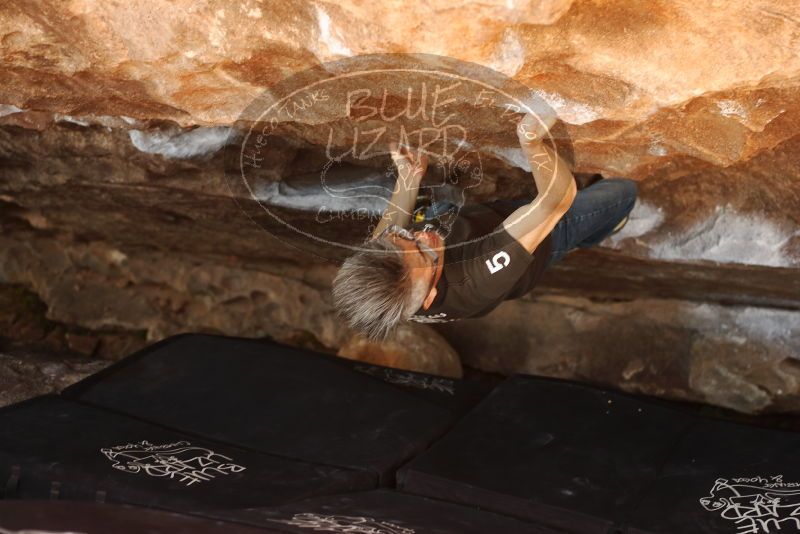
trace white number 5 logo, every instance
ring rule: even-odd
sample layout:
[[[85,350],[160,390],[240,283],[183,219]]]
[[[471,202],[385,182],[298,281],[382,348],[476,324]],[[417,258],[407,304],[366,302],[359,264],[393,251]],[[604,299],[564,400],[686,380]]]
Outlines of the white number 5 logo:
[[[487,267],[491,274],[493,274],[509,264],[511,260],[509,255],[506,252],[502,251],[494,255],[494,257],[490,260],[486,260]]]

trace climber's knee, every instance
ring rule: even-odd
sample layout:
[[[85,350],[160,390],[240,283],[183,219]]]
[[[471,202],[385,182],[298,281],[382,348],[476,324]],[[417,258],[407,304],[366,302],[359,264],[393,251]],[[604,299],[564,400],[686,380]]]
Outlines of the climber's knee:
[[[638,197],[638,185],[636,180],[620,177],[614,177],[604,180],[604,181],[612,184],[617,190],[617,194],[627,208],[627,212],[626,213],[631,211]]]

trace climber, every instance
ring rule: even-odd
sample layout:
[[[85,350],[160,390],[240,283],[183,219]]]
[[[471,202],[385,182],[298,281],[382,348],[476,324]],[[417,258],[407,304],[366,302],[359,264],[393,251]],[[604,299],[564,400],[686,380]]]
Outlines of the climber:
[[[537,191],[536,197],[505,200],[463,207],[455,218],[442,217],[442,212],[452,215],[454,207],[443,201],[425,208],[423,221],[411,221],[420,184],[427,168],[427,155],[392,143],[390,149],[398,174],[397,186],[381,219],[362,249],[345,260],[333,282],[333,300],[338,313],[354,329],[373,341],[385,340],[401,321],[440,322],[484,316],[504,301],[520,297],[532,289],[545,269],[574,249],[594,246],[624,226],[637,198],[637,182],[626,178],[599,179],[601,175],[593,175],[588,186],[579,189],[567,165],[543,140],[556,117],[538,119],[527,113],[517,122],[516,131],[520,145],[530,163]],[[445,265],[445,243],[448,261]]]

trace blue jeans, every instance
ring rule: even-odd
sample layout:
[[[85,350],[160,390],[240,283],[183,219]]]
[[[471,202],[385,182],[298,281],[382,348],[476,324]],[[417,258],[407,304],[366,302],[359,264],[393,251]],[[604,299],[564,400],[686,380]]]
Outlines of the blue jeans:
[[[633,208],[637,197],[638,189],[636,181],[627,178],[613,177],[600,180],[578,192],[571,206],[552,230],[552,251],[547,263],[548,267],[558,261],[567,253],[578,248],[588,248],[596,245],[610,235],[613,229]],[[496,200],[488,204],[501,206],[510,213],[518,207],[529,203],[532,199],[524,198]],[[443,203],[431,205],[426,212],[426,216],[433,216],[446,210],[452,205]]]

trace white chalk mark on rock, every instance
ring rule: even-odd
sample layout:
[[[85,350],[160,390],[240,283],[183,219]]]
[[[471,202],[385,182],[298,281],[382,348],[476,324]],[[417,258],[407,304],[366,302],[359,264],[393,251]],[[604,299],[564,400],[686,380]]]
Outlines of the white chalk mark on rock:
[[[166,132],[158,130],[154,131],[130,130],[129,136],[133,145],[142,152],[159,154],[171,159],[182,159],[213,154],[226,145],[231,129],[227,127],[218,126],[216,127],[198,127],[188,131]]]
[[[671,233],[646,235],[659,227],[663,221],[663,215],[651,205],[638,201],[631,213],[629,221],[622,230],[603,241],[601,245],[617,248],[624,239],[633,238],[649,248],[649,256],[658,259],[683,261],[690,260],[704,260],[717,262],[780,267],[794,267],[800,263],[799,259],[790,257],[782,248],[792,239],[800,234],[800,226],[781,225],[759,216],[739,213],[727,206],[718,206],[711,215],[680,234]]]
[[[800,230],[790,231],[758,216],[740,214],[730,210],[729,206],[717,206],[714,213],[707,219],[695,225],[682,235],[670,236],[652,246],[653,256],[661,259],[694,260],[707,260],[723,263],[738,263],[782,267],[791,266],[793,262],[781,250],[788,240],[797,235]]]
[[[0,117],[2,117],[16,113],[22,112],[23,110],[13,105],[4,104],[0,104]]]
[[[524,64],[525,58],[525,51],[516,34],[512,29],[508,28],[504,31],[503,38],[494,54],[494,56],[490,66],[495,70],[509,77],[516,75]]]
[[[321,7],[315,4],[315,8],[317,16],[320,35],[320,41],[326,46],[329,53],[337,55],[352,56],[353,52],[345,45],[341,35],[337,29],[333,28],[331,19],[327,12]]]
[[[732,100],[721,100],[716,103],[722,115],[728,117],[737,116],[743,119],[747,119],[748,115],[745,109],[740,102]]]
[[[557,114],[558,118],[568,123],[577,125],[591,122],[597,119],[600,115],[594,108],[586,104],[568,100],[557,93],[549,93],[541,89],[536,89],[531,92],[537,96],[544,100]]]
[[[388,192],[386,197],[382,198],[378,195],[366,195],[356,194],[352,196],[340,195],[332,195],[319,184],[315,187],[296,188],[286,182],[269,182],[255,187],[254,191],[256,199],[269,205],[277,206],[306,211],[329,213],[362,213],[370,216],[382,214],[388,203]],[[385,185],[390,185],[386,184],[376,184],[375,192],[390,191]],[[352,184],[352,192],[367,185],[366,181]],[[341,183],[336,186],[344,191],[348,189],[347,184]]]

